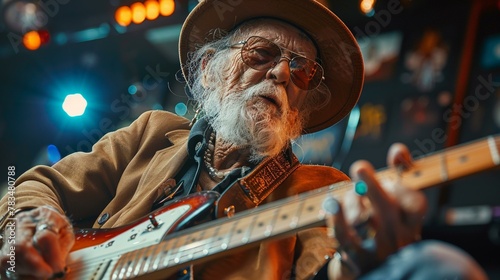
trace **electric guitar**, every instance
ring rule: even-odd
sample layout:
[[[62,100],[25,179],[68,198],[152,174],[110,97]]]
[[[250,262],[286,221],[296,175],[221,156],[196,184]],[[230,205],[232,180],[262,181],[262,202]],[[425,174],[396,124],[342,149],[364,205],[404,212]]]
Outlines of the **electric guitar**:
[[[321,206],[325,198],[331,196],[341,201],[346,191],[352,190],[354,182],[342,182],[235,214],[231,217],[223,217],[210,221],[214,215],[214,209],[219,195],[211,191],[206,191],[173,201],[168,205],[153,212],[147,217],[127,226],[113,229],[81,229],[76,231],[76,242],[68,258],[68,272],[65,279],[164,279],[189,265],[201,262],[268,239],[282,237],[293,234],[300,230],[325,225],[325,213]],[[496,167],[500,164],[500,136],[491,136],[486,138],[451,148],[417,159],[411,169],[403,171],[390,168],[378,171],[376,175],[383,186],[395,180],[414,190],[419,190]]]

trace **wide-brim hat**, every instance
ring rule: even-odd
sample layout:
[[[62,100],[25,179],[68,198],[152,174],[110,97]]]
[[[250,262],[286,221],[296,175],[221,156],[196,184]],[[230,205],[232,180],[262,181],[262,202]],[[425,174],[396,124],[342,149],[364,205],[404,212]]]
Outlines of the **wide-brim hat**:
[[[348,114],[358,101],[363,84],[364,70],[361,51],[352,33],[338,17],[326,7],[313,0],[202,0],[195,7],[186,19],[181,30],[179,41],[179,51],[182,70],[186,80],[190,81],[189,73],[185,66],[189,53],[210,40],[209,34],[218,28],[229,31],[243,22],[255,18],[275,18],[286,22],[302,30],[311,37],[318,48],[318,55],[324,70],[324,82],[329,89],[331,94],[329,102],[317,110],[313,111],[308,121],[305,125],[303,133],[315,132],[328,127],[338,122]]]

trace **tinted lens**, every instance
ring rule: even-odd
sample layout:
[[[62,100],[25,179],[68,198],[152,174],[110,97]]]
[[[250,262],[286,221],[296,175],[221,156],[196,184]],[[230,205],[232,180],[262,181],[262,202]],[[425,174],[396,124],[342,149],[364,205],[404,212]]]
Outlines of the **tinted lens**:
[[[268,40],[263,38],[257,37],[250,37],[247,41],[242,48],[241,53],[242,58],[245,63],[252,68],[259,70],[263,70],[272,67],[274,62],[277,58],[281,57],[281,52],[280,47]]]
[[[266,70],[274,66],[281,59],[282,55],[281,48],[273,42],[264,38],[253,36],[248,39],[241,49],[241,56],[244,63],[250,67],[257,70]],[[289,65],[291,74],[291,78],[294,84],[301,89],[308,90],[314,89],[321,83],[323,75],[323,70],[321,66],[314,61],[301,56],[296,56],[289,61]]]
[[[321,66],[317,63],[311,60],[304,57],[296,56],[290,61],[290,65],[291,77],[294,84],[300,88],[305,90],[309,90],[314,89],[321,83],[323,75],[323,70]]]

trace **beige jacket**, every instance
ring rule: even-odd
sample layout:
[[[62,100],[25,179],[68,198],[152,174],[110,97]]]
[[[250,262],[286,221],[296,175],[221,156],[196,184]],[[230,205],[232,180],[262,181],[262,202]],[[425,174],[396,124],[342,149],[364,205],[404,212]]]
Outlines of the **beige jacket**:
[[[92,151],[88,153],[78,152],[64,158],[52,167],[38,166],[31,169],[17,179],[16,186],[16,208],[21,209],[46,205],[51,205],[67,215],[78,226],[92,226],[96,228],[111,228],[127,224],[148,214],[152,205],[162,194],[161,184],[166,180],[174,177],[187,157],[187,140],[189,133],[189,120],[164,111],[151,111],[143,114],[129,126],[107,134],[93,146]],[[316,228],[303,231],[294,236],[277,241],[268,241],[252,249],[205,263],[194,268],[194,279],[288,279],[294,269],[298,279],[307,279],[325,263],[325,256],[334,252],[323,228]],[[350,180],[345,174],[333,168],[323,166],[301,165],[267,198],[266,202],[272,201],[340,181]],[[7,213],[7,196],[0,201],[0,213]],[[5,220],[0,226],[4,226]]]

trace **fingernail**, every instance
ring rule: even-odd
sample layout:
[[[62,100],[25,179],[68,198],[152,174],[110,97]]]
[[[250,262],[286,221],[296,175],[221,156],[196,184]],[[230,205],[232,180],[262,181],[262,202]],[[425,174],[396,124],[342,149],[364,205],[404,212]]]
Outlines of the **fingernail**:
[[[363,196],[367,194],[368,188],[365,182],[363,181],[358,181],[356,182],[354,187],[355,193],[361,196]]]
[[[323,209],[330,214],[335,214],[339,212],[339,204],[336,199],[335,199],[332,197],[327,197],[323,202]]]
[[[327,236],[331,238],[335,238],[335,221],[336,217],[335,216],[340,210],[340,206],[338,201],[332,197],[328,197],[324,199],[322,206],[326,213],[325,217],[325,221],[327,230]]]

